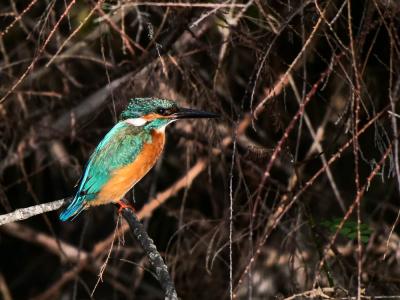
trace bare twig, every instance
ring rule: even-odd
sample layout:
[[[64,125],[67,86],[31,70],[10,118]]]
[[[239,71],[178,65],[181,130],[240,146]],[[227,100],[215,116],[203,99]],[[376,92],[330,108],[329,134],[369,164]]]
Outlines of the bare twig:
[[[383,155],[379,162],[371,172],[368,177],[365,184],[361,187],[356,196],[352,204],[341,221],[338,225],[335,232],[333,236],[330,240],[324,251],[324,255],[319,264],[318,272],[322,268],[326,261],[327,253],[332,246],[336,240],[345,223],[353,212],[355,208],[359,207],[361,201],[365,193],[369,187],[372,181],[378,173],[383,166],[387,158],[392,150],[392,145],[390,144]],[[357,291],[357,298],[361,298],[360,291],[359,292],[360,286]],[[359,250],[359,244],[356,249]]]
[[[184,187],[190,186],[195,177],[201,173],[205,168],[207,164],[205,159],[200,159],[187,173],[187,174],[180,179],[168,189],[164,191],[159,193],[155,198],[144,206],[138,214],[139,219],[150,216],[153,210],[159,206],[164,202],[172,195],[179,191]],[[0,225],[2,225],[13,222],[24,220],[37,215],[44,213],[53,211],[58,209],[70,200],[70,197],[46,203],[25,208],[18,209],[13,212],[6,214],[0,216]]]
[[[264,185],[266,181],[270,178],[271,174],[270,173],[275,162],[283,148],[283,146],[287,141],[291,132],[299,118],[304,114],[305,108],[312,98],[317,92],[319,87],[328,75],[332,72],[332,68],[330,67],[324,72],[323,72],[317,82],[313,85],[311,89],[306,96],[306,98],[299,104],[299,108],[298,110],[291,120],[284,133],[282,137],[277,144],[273,152],[269,161],[262,177],[259,185],[257,191],[256,201],[253,208],[253,218],[258,208],[258,205],[261,200],[261,192]]]
[[[278,86],[284,85],[293,69],[298,63],[300,59],[307,49],[309,45],[313,39],[323,21],[322,16],[320,16],[313,28],[313,29],[303,46],[301,50],[297,55],[288,68],[285,73],[281,76],[279,81],[275,86],[273,89],[274,91],[277,89],[282,89]],[[254,111],[254,115],[257,119],[261,113],[264,109],[266,102],[270,99],[269,96],[274,94],[269,94],[269,95],[260,101],[260,102],[256,107]]]
[[[58,49],[57,51],[51,58],[46,65],[46,67],[49,67],[51,64],[63,49],[68,42],[77,34],[90,18],[92,15],[104,1],[105,0],[99,0],[96,4],[91,10],[80,24],[68,37],[62,44]]]
[[[24,208],[18,209],[8,214],[0,215],[0,226],[9,223],[24,220],[37,215],[56,210],[65,204],[70,198],[65,198],[51,202],[33,206]]]
[[[328,160],[327,164],[318,170],[290,200],[288,197],[284,197],[279,205],[275,210],[273,216],[269,218],[267,225],[264,232],[265,232],[264,236],[258,244],[256,250],[254,254],[249,260],[249,261],[240,277],[235,289],[235,298],[237,297],[236,292],[240,285],[243,283],[244,277],[249,271],[251,267],[255,262],[257,258],[261,253],[261,248],[265,243],[268,238],[272,232],[277,226],[283,217],[306,190],[308,190],[319,177],[319,176],[325,172],[326,168],[334,163],[343,153],[346,149],[352,145],[354,139],[350,139]],[[369,128],[383,115],[387,112],[389,106],[388,106],[378,113],[366,124],[358,131],[358,135],[362,134]]]
[[[32,61],[24,72],[19,78],[12,86],[7,92],[4,96],[2,96],[0,100],[0,104],[6,100],[7,98],[17,87],[25,78],[28,74],[33,68],[41,54],[43,53],[47,45],[50,41],[55,33],[62,20],[67,16],[72,7],[75,3],[76,0],[71,0],[71,1],[63,13],[58,20],[53,29],[52,29],[44,43],[39,50],[38,54],[34,57]]]

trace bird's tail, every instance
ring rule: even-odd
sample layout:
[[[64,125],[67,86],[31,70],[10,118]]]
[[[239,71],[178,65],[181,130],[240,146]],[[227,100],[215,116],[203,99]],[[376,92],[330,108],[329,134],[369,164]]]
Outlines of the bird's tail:
[[[82,196],[77,195],[73,200],[68,206],[67,208],[60,213],[59,218],[62,221],[66,221],[79,215],[86,207],[85,202]]]

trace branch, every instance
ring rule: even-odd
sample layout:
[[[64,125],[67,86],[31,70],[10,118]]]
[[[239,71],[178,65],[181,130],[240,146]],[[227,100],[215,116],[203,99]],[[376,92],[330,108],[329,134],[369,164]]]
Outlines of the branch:
[[[25,157],[29,155],[37,149],[30,147],[30,143],[38,143],[43,140],[48,142],[53,140],[56,133],[58,137],[71,129],[72,120],[77,123],[87,119],[96,111],[100,110],[105,105],[110,94],[115,90],[121,87],[125,83],[134,77],[134,73],[130,72],[112,81],[101,88],[84,99],[74,108],[65,112],[59,119],[50,121],[52,125],[50,132],[46,125],[45,118],[34,126],[44,128],[37,135],[33,136],[28,134],[18,143],[19,147],[23,147],[24,150],[23,155]],[[10,166],[16,164],[20,158],[16,153],[16,149],[10,149],[7,155],[0,163],[0,174],[3,174],[4,170]]]
[[[64,253],[67,260],[79,263],[78,265],[69,271],[63,274],[49,289],[32,299],[53,299],[55,294],[67,283],[75,278],[89,263],[93,264],[110,245],[115,237],[114,233],[96,244],[90,254],[84,250],[75,248],[73,246],[61,241],[60,244],[52,237],[44,233],[39,233],[33,234],[32,230],[22,227],[22,225],[14,223],[1,226],[0,230],[15,237],[38,244],[53,253],[62,257]],[[139,220],[152,216],[152,212],[174,195],[184,188],[189,188],[195,178],[206,169],[208,161],[207,159],[202,158],[197,161],[195,165],[188,170],[186,174],[165,190],[157,194],[149,203],[145,204],[137,214]],[[128,230],[129,225],[123,224],[116,234],[116,238],[122,235]],[[35,206],[26,208],[20,210],[40,211]],[[48,206],[54,204],[59,201],[65,200],[66,204],[66,198],[49,203],[43,204]],[[35,214],[25,216],[24,220],[35,215]],[[0,221],[9,214],[0,216]],[[226,140],[223,144],[227,145],[230,142]],[[10,218],[9,222],[14,222]]]
[[[135,237],[139,242],[141,246],[145,252],[160,284],[165,293],[165,299],[172,300],[178,299],[174,284],[170,277],[167,267],[157,249],[152,239],[148,235],[144,227],[135,214],[132,210],[128,208],[124,208],[121,213],[128,223],[131,230]]]
[[[152,212],[169,198],[183,188],[190,186],[192,182],[207,166],[207,159],[199,159],[195,165],[182,177],[169,188],[161,192],[141,209],[137,216],[135,215],[126,217],[124,212],[124,215],[132,231],[144,250],[149,259],[150,263],[155,270],[158,279],[166,295],[166,299],[177,299],[176,292],[165,265],[153,242],[144,231],[143,227],[137,218],[142,219],[150,216]],[[65,243],[60,244],[63,250],[69,260],[75,260],[79,259],[79,265],[63,275],[61,279],[47,291],[37,297],[41,299],[49,299],[67,282],[75,277],[86,265],[89,261],[89,257],[94,258],[98,256],[102,251],[108,247],[114,237],[112,235],[96,245],[91,255],[81,250],[77,250]],[[68,202],[69,198],[65,198],[60,200],[20,209],[8,214],[0,215],[0,226],[9,223],[26,219],[39,214],[56,210]],[[39,240],[39,235],[35,236],[35,243],[43,245],[54,252],[59,246],[56,241],[41,233]],[[3,227],[8,233],[21,238],[23,233],[19,227],[11,226],[16,224],[9,224]],[[119,236],[127,231],[127,226],[123,225],[116,235]],[[24,237],[33,235],[28,232]]]
[[[160,284],[166,295],[165,299],[172,300],[178,299],[174,284],[170,277],[167,267],[152,240],[148,235],[138,218],[133,212],[132,210],[125,208],[122,213],[135,237],[139,242],[146,254]],[[30,217],[47,212],[53,211],[58,209],[70,201],[70,197],[51,202],[24,208],[18,209],[8,214],[0,215],[0,226],[5,224],[30,218]],[[169,189],[160,194],[156,199],[156,200],[149,203],[144,210],[140,212],[140,217],[146,216],[154,207],[154,202],[157,206],[170,196],[171,192],[173,193],[181,189],[183,185],[188,186],[196,176],[206,167],[206,160],[199,160],[192,170]]]
[[[165,299],[172,300],[178,299],[174,284],[170,277],[167,267],[152,240],[148,235],[145,229],[131,209],[125,208],[122,212],[123,217],[125,218],[132,232],[145,252],[160,284],[166,295]],[[70,197],[51,202],[24,208],[18,209],[13,212],[0,216],[0,225],[26,219],[36,215],[51,211],[56,210],[63,206],[65,203],[69,202],[71,198]],[[205,161],[201,160],[196,165],[196,175],[204,169]],[[191,182],[192,178],[186,178],[186,182]]]
[[[171,196],[183,188],[189,186],[192,182],[205,168],[207,164],[207,160],[203,159],[199,159],[195,165],[182,177],[169,188],[162,192],[158,193],[154,199],[142,207],[141,211],[138,214],[139,219],[150,216],[153,210],[159,206]],[[59,200],[19,209],[7,214],[0,215],[0,226],[9,223],[24,220],[37,215],[59,209],[70,201],[71,197],[67,197]]]
[[[10,213],[6,214],[0,215],[0,226],[9,223],[17,221],[24,220],[37,215],[56,210],[61,207],[72,198],[68,197],[50,202],[24,208],[18,209]]]

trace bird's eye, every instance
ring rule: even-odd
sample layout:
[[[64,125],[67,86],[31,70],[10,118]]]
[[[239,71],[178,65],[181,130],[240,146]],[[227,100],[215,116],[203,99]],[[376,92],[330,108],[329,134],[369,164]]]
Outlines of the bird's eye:
[[[165,115],[166,113],[166,109],[162,108],[158,108],[157,111],[157,113],[161,115]]]

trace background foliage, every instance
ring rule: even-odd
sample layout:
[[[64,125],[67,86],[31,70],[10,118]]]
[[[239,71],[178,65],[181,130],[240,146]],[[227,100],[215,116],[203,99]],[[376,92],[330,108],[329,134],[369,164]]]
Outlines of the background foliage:
[[[148,231],[163,255],[182,299],[223,299],[235,296],[245,299],[287,298],[390,296],[400,295],[399,242],[398,220],[400,177],[398,157],[398,101],[400,93],[399,61],[400,49],[400,4],[396,1],[370,0],[284,1],[166,2],[46,0],[0,2],[0,174],[0,210],[4,212],[69,196],[86,160],[103,135],[117,122],[120,111],[131,97],[150,96],[175,99],[179,104],[220,113],[222,118],[215,121],[184,121],[171,126],[163,159],[135,188],[135,193],[127,196],[143,214]],[[117,222],[115,208],[109,205],[88,210],[72,222],[60,223],[55,212],[0,227],[0,292],[4,299],[152,299],[162,298],[162,292],[148,269],[146,257],[129,233],[119,236],[111,246]],[[155,199],[158,204],[155,210],[149,210],[146,204]]]

